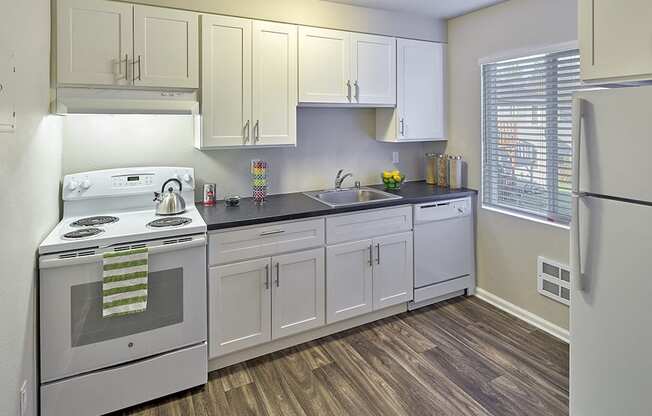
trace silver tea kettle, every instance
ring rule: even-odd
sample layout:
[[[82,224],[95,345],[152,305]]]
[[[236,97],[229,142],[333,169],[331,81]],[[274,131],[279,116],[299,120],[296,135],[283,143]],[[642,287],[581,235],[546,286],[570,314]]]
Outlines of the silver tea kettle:
[[[182,185],[181,181],[175,178],[170,178],[162,185],[161,193],[155,192],[154,202],[157,202],[156,209],[156,215],[172,215],[179,214],[185,211],[185,202],[182,196],[178,193],[182,191]],[[166,191],[166,186],[171,182],[176,182],[179,186],[179,190],[177,193],[171,185]]]

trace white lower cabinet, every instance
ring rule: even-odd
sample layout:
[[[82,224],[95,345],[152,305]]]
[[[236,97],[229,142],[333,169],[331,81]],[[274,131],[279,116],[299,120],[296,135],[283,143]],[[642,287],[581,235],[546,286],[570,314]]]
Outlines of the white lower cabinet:
[[[328,247],[326,251],[327,263],[327,288],[326,297],[327,301],[326,314],[328,324],[367,313],[372,311],[372,278],[373,274],[372,239],[340,244]]]
[[[327,305],[326,310],[328,324],[412,300],[413,296],[413,236],[412,231],[327,247]]]
[[[209,268],[209,358],[217,357],[321,326],[325,324],[325,255],[323,247],[292,253]]]
[[[413,239],[411,207],[404,206],[396,208],[385,208],[312,220],[274,223],[211,233],[209,237],[209,358],[215,358],[359,316],[410,301],[413,297]],[[330,230],[330,244],[324,249],[326,229]],[[263,258],[248,260],[254,252]],[[347,241],[355,235],[363,239],[356,241]]]
[[[316,249],[272,257],[273,273],[272,298],[272,338],[275,339],[294,334],[324,325],[325,321],[325,281],[324,248]]]
[[[269,258],[265,258],[209,268],[209,359],[235,351],[254,346],[271,340],[271,263]]]
[[[373,275],[373,309],[376,310],[412,300],[413,296],[413,232],[404,233],[380,237],[373,240],[375,255]]]

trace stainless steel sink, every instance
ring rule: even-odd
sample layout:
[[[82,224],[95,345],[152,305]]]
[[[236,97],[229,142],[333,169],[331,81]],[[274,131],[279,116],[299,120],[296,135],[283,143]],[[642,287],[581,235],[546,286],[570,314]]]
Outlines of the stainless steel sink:
[[[371,188],[346,188],[342,189],[337,189],[307,192],[303,194],[325,204],[331,207],[336,207],[356,205],[361,205],[390,200],[402,199],[402,197]]]

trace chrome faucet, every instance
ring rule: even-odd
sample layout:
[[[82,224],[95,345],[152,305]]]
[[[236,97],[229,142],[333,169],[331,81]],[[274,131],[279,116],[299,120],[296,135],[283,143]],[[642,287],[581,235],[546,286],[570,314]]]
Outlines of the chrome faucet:
[[[339,170],[336,176],[334,184],[336,190],[340,190],[343,182],[347,177],[353,177],[353,173],[346,173],[346,174],[342,176],[343,170]]]

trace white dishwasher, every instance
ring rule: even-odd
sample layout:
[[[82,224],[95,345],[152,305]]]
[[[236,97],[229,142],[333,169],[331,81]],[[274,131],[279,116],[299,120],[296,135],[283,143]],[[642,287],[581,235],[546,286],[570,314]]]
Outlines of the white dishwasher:
[[[413,205],[414,231],[414,300],[407,305],[410,310],[414,309],[456,296],[465,294],[470,295],[475,292],[475,267],[473,217],[471,197]]]

